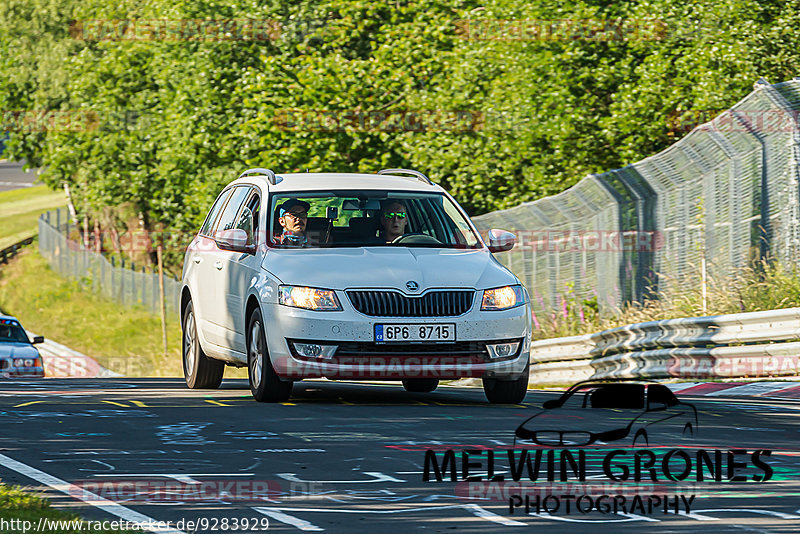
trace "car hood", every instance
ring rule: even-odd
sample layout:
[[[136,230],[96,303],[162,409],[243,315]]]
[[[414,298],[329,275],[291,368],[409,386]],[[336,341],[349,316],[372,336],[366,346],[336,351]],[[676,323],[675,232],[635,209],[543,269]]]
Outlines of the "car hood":
[[[28,344],[15,342],[11,343],[5,342],[0,342],[0,358],[34,358],[40,355],[34,346]]]
[[[518,283],[516,277],[492,257],[486,249],[475,250],[402,247],[362,247],[358,248],[297,249],[270,249],[265,257],[264,267],[285,284],[310,286],[342,290],[354,288],[398,288],[405,292],[406,283],[413,280],[419,284],[419,291],[439,287],[459,287],[483,289]]]

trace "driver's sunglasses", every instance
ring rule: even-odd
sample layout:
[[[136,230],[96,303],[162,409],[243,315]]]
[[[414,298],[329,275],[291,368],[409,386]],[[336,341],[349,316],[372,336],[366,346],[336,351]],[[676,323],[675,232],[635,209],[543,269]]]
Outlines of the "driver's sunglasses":
[[[286,212],[285,211],[284,216],[290,216],[295,220],[306,220],[307,218],[307,214],[297,214],[290,212]]]
[[[384,216],[387,220],[392,219],[396,217],[402,219],[406,218],[407,213],[403,212],[387,212],[389,213],[384,213]]]

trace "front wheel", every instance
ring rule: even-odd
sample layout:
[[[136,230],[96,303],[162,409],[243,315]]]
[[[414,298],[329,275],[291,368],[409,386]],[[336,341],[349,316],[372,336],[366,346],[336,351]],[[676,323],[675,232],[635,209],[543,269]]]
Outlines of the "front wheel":
[[[248,374],[251,392],[256,401],[263,402],[284,402],[290,397],[293,385],[292,381],[282,381],[275,372],[270,360],[264,332],[263,321],[260,310],[256,309],[251,315],[248,324]]]
[[[202,350],[198,339],[196,321],[191,300],[184,310],[182,326],[183,331],[182,342],[182,353],[183,367],[186,383],[190,389],[216,389],[220,386],[224,372],[224,362],[207,357]]]
[[[495,378],[482,377],[483,386],[485,394],[490,403],[495,404],[518,404],[522,402],[526,395],[529,378],[529,363],[519,378],[515,380],[502,380]]]
[[[426,393],[434,391],[438,386],[439,380],[435,378],[416,378],[412,379],[403,379],[402,384],[405,390],[409,392]]]

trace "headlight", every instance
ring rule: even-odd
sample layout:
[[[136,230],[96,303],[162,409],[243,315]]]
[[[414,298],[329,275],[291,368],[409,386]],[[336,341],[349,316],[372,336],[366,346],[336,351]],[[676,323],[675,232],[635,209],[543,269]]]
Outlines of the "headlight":
[[[481,309],[483,311],[495,311],[508,309],[525,303],[525,299],[523,289],[521,285],[515,285],[513,286],[506,286],[492,289],[484,290],[483,295]]]
[[[279,303],[283,305],[313,310],[326,311],[339,311],[342,309],[334,291],[330,290],[297,286],[285,286],[283,285],[279,287]]]

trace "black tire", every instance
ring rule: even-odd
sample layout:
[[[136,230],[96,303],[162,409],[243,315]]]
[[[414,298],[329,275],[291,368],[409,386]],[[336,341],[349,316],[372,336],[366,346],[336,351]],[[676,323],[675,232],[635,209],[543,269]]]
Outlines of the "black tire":
[[[483,377],[482,381],[485,395],[491,404],[520,404],[524,399],[527,393],[527,389],[529,378],[529,364],[527,364],[523,373],[517,380],[505,380]]]
[[[402,384],[405,390],[409,392],[422,393],[426,393],[434,391],[438,386],[439,380],[435,378],[415,378],[413,379],[403,379]]]
[[[281,380],[275,372],[270,359],[267,347],[263,321],[260,310],[256,308],[251,315],[248,322],[247,350],[248,358],[248,374],[251,392],[256,401],[263,402],[283,402],[289,399],[294,382]]]
[[[190,389],[217,389],[222,382],[224,371],[224,363],[206,356],[202,350],[197,333],[197,327],[192,303],[190,300],[184,311],[182,323],[182,358],[184,374],[187,385]]]

